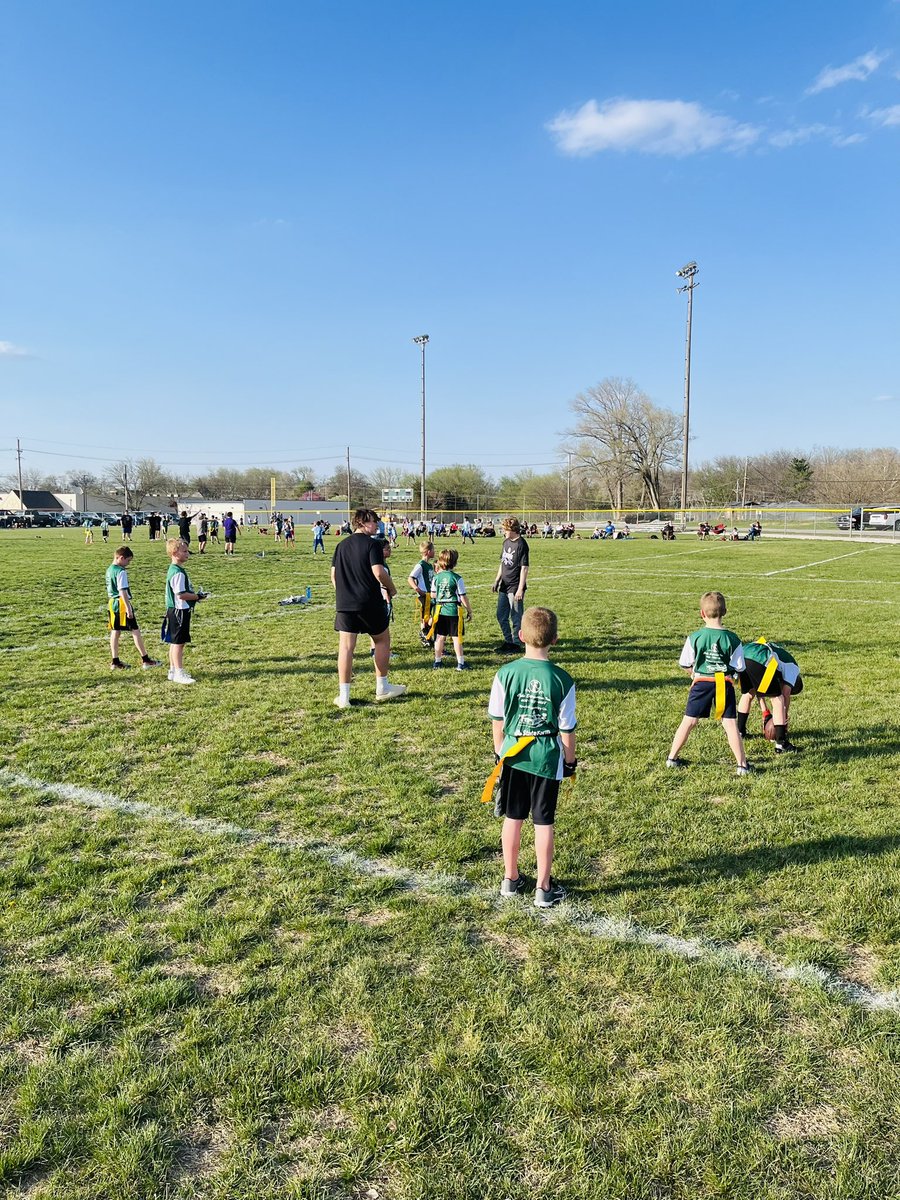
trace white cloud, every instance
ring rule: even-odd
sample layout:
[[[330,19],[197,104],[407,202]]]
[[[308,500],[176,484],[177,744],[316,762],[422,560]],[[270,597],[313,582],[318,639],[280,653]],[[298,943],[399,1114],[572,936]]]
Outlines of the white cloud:
[[[847,135],[836,135],[833,140],[833,145],[840,148],[858,144],[867,140],[865,135],[861,133],[856,133]]]
[[[872,50],[841,67],[826,67],[821,71],[812,85],[806,89],[806,95],[812,95],[850,81],[864,81],[879,68],[888,56],[886,53],[878,53]]]
[[[30,357],[29,352],[13,343],[6,341],[0,341],[0,357],[9,357],[13,358],[22,357]]]
[[[575,111],[563,111],[547,125],[563,154],[584,156],[607,150],[629,151],[681,157],[716,148],[732,151],[743,149],[757,140],[760,131],[757,127],[738,123],[729,118],[709,111],[696,103],[677,100],[631,100],[617,97],[599,104],[591,99]]]
[[[783,130],[770,135],[768,140],[771,145],[777,148],[787,148],[810,141],[811,139],[828,135],[834,135],[838,132],[832,127],[817,123],[806,126]]]
[[[900,125],[900,105],[894,105],[886,108],[871,110],[866,113],[869,119],[876,121],[880,126],[896,126]]]

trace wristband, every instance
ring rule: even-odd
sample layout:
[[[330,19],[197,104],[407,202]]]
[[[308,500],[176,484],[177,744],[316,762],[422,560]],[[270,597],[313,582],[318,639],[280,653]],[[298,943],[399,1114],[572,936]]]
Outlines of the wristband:
[[[564,760],[563,765],[563,778],[572,778],[575,776],[578,763],[577,758],[569,762]]]

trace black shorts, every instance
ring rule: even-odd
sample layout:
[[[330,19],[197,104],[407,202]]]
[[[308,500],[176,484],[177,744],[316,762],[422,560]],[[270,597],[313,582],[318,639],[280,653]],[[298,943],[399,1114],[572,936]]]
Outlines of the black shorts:
[[[525,820],[530,814],[535,825],[554,825],[560,781],[533,774],[505,763],[500,777],[500,809],[506,817],[515,820]]]
[[[236,545],[236,535],[234,536],[226,536],[225,539],[226,544]]]
[[[434,631],[436,635],[443,636],[457,637],[460,636],[460,621],[459,616],[447,616],[441,615],[437,618]]]
[[[695,681],[690,688],[686,709],[686,716],[700,718],[709,718],[714,709],[715,701],[715,681]],[[737,712],[734,686],[730,679],[726,678],[725,685],[725,705],[723,713],[723,719],[736,719]]]
[[[337,611],[335,616],[334,627],[336,631],[342,632],[367,634],[374,637],[383,633],[389,627],[389,612],[386,605],[381,601],[364,610],[358,611]]]
[[[168,609],[164,623],[165,635],[162,640],[170,644],[179,645],[189,644],[191,642],[190,627],[192,613],[191,609]]]
[[[785,682],[780,670],[776,670],[766,690],[761,690],[761,684],[768,665],[746,658],[745,663],[745,670],[740,674],[741,690],[764,696],[780,696]]]
[[[115,630],[131,632],[139,630],[139,626],[136,617],[128,617],[125,604],[120,600],[110,599],[109,606],[108,627],[111,632]]]

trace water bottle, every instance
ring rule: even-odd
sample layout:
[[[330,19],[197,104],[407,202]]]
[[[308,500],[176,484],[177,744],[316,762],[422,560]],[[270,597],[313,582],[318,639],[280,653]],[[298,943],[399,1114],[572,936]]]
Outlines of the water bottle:
[[[308,604],[311,599],[311,587],[307,585],[305,592],[305,599]]]

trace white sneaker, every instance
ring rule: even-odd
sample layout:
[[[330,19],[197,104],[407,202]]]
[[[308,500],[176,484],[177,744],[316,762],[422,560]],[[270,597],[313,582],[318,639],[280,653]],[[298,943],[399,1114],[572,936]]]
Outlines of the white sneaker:
[[[351,701],[349,697],[345,697],[339,694],[333,701],[334,706],[340,709],[349,709],[351,706]]]
[[[377,691],[375,697],[376,701],[382,701],[391,699],[402,696],[406,693],[407,689],[406,685],[399,685],[387,683],[382,691]]]
[[[180,684],[192,684],[196,682],[195,678],[191,676],[186,670],[174,670],[171,675],[171,681]]]
[[[168,680],[171,681],[173,680],[174,673],[173,669],[169,668],[167,676]]]

